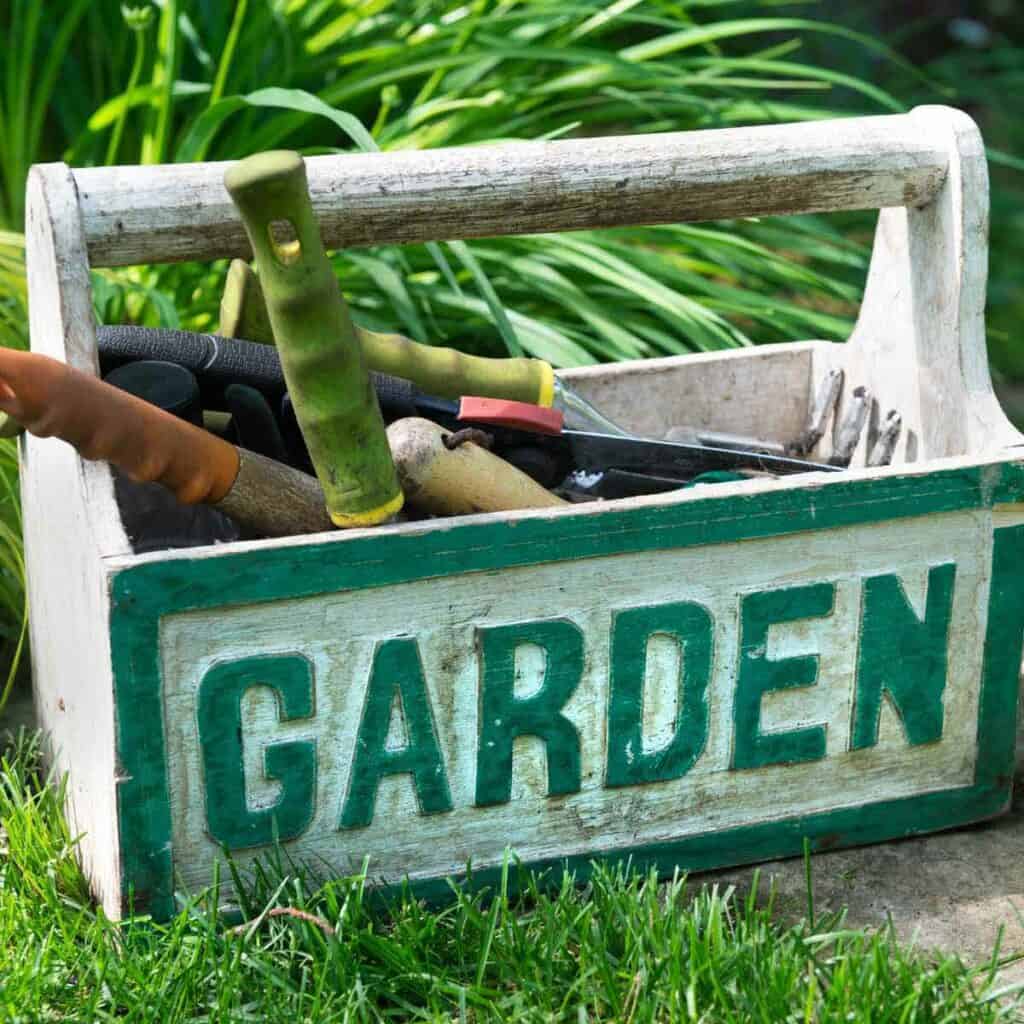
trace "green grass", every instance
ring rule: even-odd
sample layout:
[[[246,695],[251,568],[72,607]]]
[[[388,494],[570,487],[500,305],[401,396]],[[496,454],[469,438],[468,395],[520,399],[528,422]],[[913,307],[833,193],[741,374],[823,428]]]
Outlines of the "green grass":
[[[800,1021],[985,1022],[1003,1019],[1017,995],[997,983],[998,951],[984,968],[968,969],[956,957],[930,957],[900,945],[888,928],[874,934],[846,927],[841,914],[816,917],[809,899],[807,920],[788,924],[752,896],[676,880],[667,884],[623,870],[599,870],[584,889],[567,876],[548,890],[527,880],[525,895],[510,900],[503,889],[474,895],[455,893],[449,906],[433,911],[406,897],[383,909],[369,900],[363,876],[314,886],[278,867],[266,867],[242,886],[242,923],[224,918],[210,892],[189,902],[172,922],[113,924],[91,905],[60,808],[60,788],[39,779],[36,743],[25,739],[0,762],[0,1017],[6,1021],[76,1020],[179,1021],[472,1021],[761,1022]]]

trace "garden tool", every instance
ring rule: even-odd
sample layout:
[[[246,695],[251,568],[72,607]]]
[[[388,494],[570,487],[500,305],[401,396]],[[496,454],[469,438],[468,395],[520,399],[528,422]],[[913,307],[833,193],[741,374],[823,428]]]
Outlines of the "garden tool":
[[[471,436],[454,434],[433,421],[416,417],[409,417],[395,421],[386,429],[399,478],[409,505],[423,512],[439,515],[454,515],[547,507],[560,507],[569,504],[547,491],[525,474],[474,441]]]
[[[779,475],[817,471],[836,472],[838,467],[763,452],[595,433],[564,428],[564,418],[559,411],[512,401],[467,396],[442,408],[446,400],[430,398],[430,416],[452,426],[474,426],[493,431],[502,448],[530,442],[537,446],[563,455],[571,468],[592,472],[623,471],[670,478],[678,483],[712,470],[748,470]]]
[[[551,406],[555,380],[552,368],[542,360],[523,358],[488,358],[469,355],[453,349],[429,346],[415,342],[399,334],[374,332],[353,324],[358,342],[370,370],[412,380],[426,392],[443,397],[457,397],[462,394],[492,395]],[[260,278],[243,260],[234,260],[231,266],[221,304],[220,333],[226,337],[243,338],[257,343],[275,344],[275,337],[266,314],[266,269],[260,263]]]
[[[154,481],[165,485],[182,504],[207,503],[258,535],[281,536],[331,529],[321,489],[313,477],[235,446],[127,392],[51,358],[38,354],[0,348],[0,408],[38,437],[55,436],[74,446],[85,459],[108,461],[135,481]]]
[[[902,430],[902,418],[896,410],[890,410],[871,449],[866,461],[866,467],[877,467],[886,466],[890,464]]]
[[[859,386],[853,390],[846,414],[840,422],[837,430],[835,443],[829,461],[834,466],[845,468],[849,465],[866,422],[871,403],[871,395],[865,387]]]
[[[192,371],[175,363],[159,360],[141,360],[117,368],[104,375],[104,381],[198,426],[203,426],[203,413],[198,383]]]
[[[193,373],[199,385],[203,409],[226,410],[225,390],[235,382],[257,389],[273,403],[278,402],[286,387],[279,354],[274,348],[210,334],[128,325],[101,326],[96,329],[100,368],[105,376],[118,367],[141,360],[160,360],[174,363],[186,368]]]
[[[297,420],[290,396],[285,392],[280,402],[278,420],[290,464],[310,473],[315,473],[302,433]]]
[[[735,448],[782,456],[787,454],[787,446],[780,442],[717,431],[705,431],[693,428],[676,426],[669,429],[664,436],[664,440],[690,444],[703,444],[721,448]]]
[[[226,408],[225,391],[236,380],[259,391],[281,408],[280,425],[290,463],[310,469],[302,437],[296,426],[291,397],[285,394],[286,385],[277,350],[269,346],[211,335],[128,326],[102,327],[97,328],[101,368],[143,355],[155,353],[183,363],[196,373],[206,408]],[[559,410],[518,403],[522,408],[518,432],[511,421],[496,415],[492,405],[480,425],[506,429],[498,432],[500,454],[522,468],[536,466],[537,479],[550,488],[574,467],[573,450],[586,454],[588,432],[562,431],[563,417]],[[626,437],[618,450],[621,455],[627,451],[674,453],[677,457],[670,476],[674,479],[715,468],[747,468],[768,472],[799,472],[835,468],[779,456],[755,443],[749,452],[733,446],[712,446],[705,442],[711,435],[701,434],[699,443],[674,447],[668,442],[658,442]],[[460,414],[461,402],[424,393],[407,380],[371,373],[381,410],[387,420],[408,416],[426,416],[451,427],[466,418]],[[630,456],[618,470],[653,473],[641,456]],[[615,435],[604,435],[601,443],[607,446]],[[517,403],[505,404],[505,413]],[[479,404],[474,413],[483,416]]]
[[[810,407],[805,428],[799,436],[786,446],[786,454],[800,456],[804,456],[810,453],[823,437],[829,418],[835,410],[845,375],[841,369],[835,369],[826,373]]]
[[[225,174],[225,184],[241,216],[259,265],[269,317],[289,392],[333,522],[343,527],[368,526],[389,520],[400,510],[403,500],[376,397],[347,308],[323,246],[308,194],[305,165],[298,153],[272,150],[233,164]]]
[[[553,457],[556,469],[543,479],[545,486],[553,486],[571,471],[630,473],[647,477],[647,488],[636,489],[632,493],[652,493],[667,489],[657,478],[664,477],[674,486],[710,471],[749,471],[779,475],[817,471],[834,472],[839,467],[760,451],[644,439],[564,429],[564,416],[558,410],[507,400],[467,396],[454,400],[422,395],[409,381],[379,375],[376,379],[378,397],[386,417],[412,415],[427,417],[451,429],[470,426],[484,428],[491,436],[494,448],[503,458],[516,449],[530,448]]]
[[[135,553],[140,553],[234,541],[241,538],[239,525],[209,504],[182,505],[165,486],[153,482],[132,480],[113,466],[114,488],[122,525]],[[106,376],[107,383],[193,424],[202,425],[203,415],[196,378],[189,370],[171,362],[144,360],[118,367]]]
[[[455,399],[463,395],[508,399],[558,409],[572,427],[617,436],[634,436],[608,418],[558,376],[549,362],[532,358],[486,358],[466,354],[454,349],[424,345],[394,333],[377,333],[355,325],[354,329],[370,370],[408,380],[428,394]],[[221,305],[220,334],[273,345],[274,336],[265,312],[266,305],[257,273],[243,260],[232,261]],[[768,442],[705,430],[687,438],[692,443],[704,443],[724,447],[773,450]],[[266,275],[260,263],[260,275]]]
[[[780,475],[814,471],[834,472],[837,467],[757,450],[683,443],[565,429],[565,418],[559,410],[515,401],[474,396],[453,400],[422,394],[410,381],[378,374],[375,379],[378,398],[386,418],[405,416],[428,417],[451,429],[470,425],[486,428],[493,437],[496,449],[505,459],[510,450],[529,447],[556,456],[561,473],[559,479],[571,470],[605,471],[613,469],[656,476],[660,473],[677,482],[711,470],[749,470]]]
[[[218,333],[223,337],[244,339],[261,344],[273,346],[275,342],[266,302],[257,275],[246,261],[235,258],[230,263],[221,300]],[[356,326],[357,336],[362,331]]]
[[[835,411],[845,376],[840,368],[828,372],[823,379],[809,412],[807,424],[803,432],[786,447],[786,455],[806,455],[818,444],[824,435],[828,421]],[[866,423],[871,404],[871,394],[862,386],[853,390],[846,416],[837,425],[833,453],[829,461],[834,466],[845,467],[849,465]],[[890,464],[902,430],[902,418],[898,411],[890,410],[867,456],[865,464],[869,467],[880,467]]]
[[[283,463],[290,463],[290,458],[276,416],[265,396],[258,390],[243,384],[235,383],[228,386],[225,392],[225,398],[231,417],[231,427],[235,441],[240,447]]]

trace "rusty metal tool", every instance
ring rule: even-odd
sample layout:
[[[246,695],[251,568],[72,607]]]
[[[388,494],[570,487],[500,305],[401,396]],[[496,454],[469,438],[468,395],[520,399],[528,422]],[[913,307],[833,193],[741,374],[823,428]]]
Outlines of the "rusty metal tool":
[[[866,423],[871,404],[871,395],[865,387],[859,386],[853,390],[846,413],[838,425],[832,454],[829,459],[831,465],[844,468],[849,465]]]
[[[809,411],[805,428],[800,435],[786,446],[785,454],[800,456],[805,456],[810,453],[823,437],[829,420],[836,407],[844,379],[844,372],[840,369],[833,369],[826,374],[821,383]]]
[[[895,410],[890,410],[880,428],[879,433],[867,457],[866,466],[871,467],[882,467],[890,464],[902,431],[902,416]]]

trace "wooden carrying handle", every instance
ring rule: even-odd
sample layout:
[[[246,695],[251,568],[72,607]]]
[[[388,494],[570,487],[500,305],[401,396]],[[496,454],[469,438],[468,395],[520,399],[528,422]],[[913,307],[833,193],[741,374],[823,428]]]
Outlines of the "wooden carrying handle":
[[[949,166],[949,148],[917,111],[908,114],[756,127],[431,150],[320,156],[307,159],[310,195],[327,248],[704,220],[729,217],[926,205],[939,193]],[[98,267],[250,255],[247,238],[223,185],[224,163],[75,169],[89,262]]]

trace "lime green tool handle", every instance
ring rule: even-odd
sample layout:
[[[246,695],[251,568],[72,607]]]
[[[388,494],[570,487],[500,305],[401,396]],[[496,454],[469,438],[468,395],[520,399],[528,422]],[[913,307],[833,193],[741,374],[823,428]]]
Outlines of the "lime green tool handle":
[[[488,358],[469,355],[450,348],[433,347],[417,343],[401,335],[372,332],[356,328],[369,367],[375,371],[410,380],[423,392],[441,397],[456,398],[466,395],[509,399],[550,407],[554,396],[554,373],[551,365],[542,360],[525,358]]]
[[[454,399],[466,395],[509,399],[550,407],[553,401],[555,380],[553,368],[544,360],[525,358],[488,358],[469,355],[450,348],[434,347],[415,342],[399,334],[374,332],[355,325],[355,332],[369,370],[411,380],[423,393]],[[220,334],[273,345],[274,336],[259,279],[254,271],[243,260],[235,260],[230,267],[221,304]]]
[[[225,185],[241,215],[258,263],[270,322],[295,412],[327,501],[328,511],[336,525],[347,527],[373,525],[393,517],[403,502],[382,419],[361,348],[322,241],[309,197],[304,161],[296,152],[274,151],[255,155],[232,165],[225,174]]]

